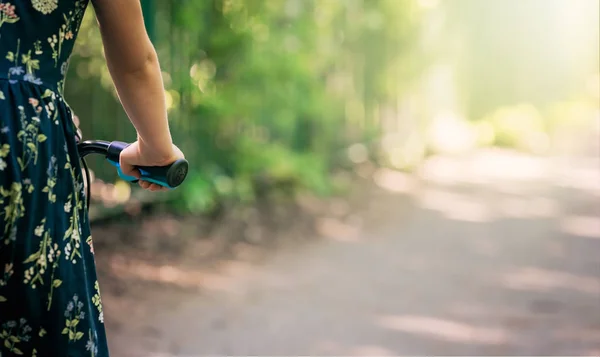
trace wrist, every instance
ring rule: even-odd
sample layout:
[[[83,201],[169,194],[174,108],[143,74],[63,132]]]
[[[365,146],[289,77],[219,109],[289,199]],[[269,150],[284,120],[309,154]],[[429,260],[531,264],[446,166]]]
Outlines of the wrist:
[[[138,140],[140,149],[146,152],[150,152],[157,156],[157,159],[162,158],[167,158],[172,155],[173,147],[172,149],[173,144],[172,139],[170,134],[152,137],[151,141],[150,139],[142,137],[138,132]]]

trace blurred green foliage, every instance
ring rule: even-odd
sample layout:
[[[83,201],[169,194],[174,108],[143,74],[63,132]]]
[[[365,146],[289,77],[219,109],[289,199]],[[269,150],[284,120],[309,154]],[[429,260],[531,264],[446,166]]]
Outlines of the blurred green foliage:
[[[160,57],[173,134],[191,162],[190,180],[177,191],[181,198],[179,208],[196,211],[211,210],[225,200],[248,202],[271,193],[286,194],[306,190],[326,195],[335,191],[332,172],[369,160],[406,171],[417,166],[427,155],[446,150],[462,150],[472,145],[496,145],[543,153],[552,145],[549,133],[563,131],[566,122],[587,125],[599,111],[599,2],[595,0],[451,0],[143,0],[146,24]],[[118,101],[104,61],[99,33],[91,9],[85,17],[70,68],[66,89],[66,97],[80,118],[84,137],[130,141],[136,136]],[[111,168],[99,161],[90,163],[99,177],[109,181],[116,178]]]
[[[330,172],[344,163],[339,153],[349,143],[378,135],[377,107],[396,99],[400,82],[408,83],[417,73],[413,58],[419,23],[417,8],[413,0],[331,1],[301,0],[195,0],[157,1],[145,0],[143,4],[152,6],[153,19],[146,19],[161,61],[174,136],[190,160],[192,172],[188,183],[181,189],[188,208],[201,210],[210,209],[224,197],[252,201],[268,187],[284,187],[326,194],[332,191]],[[135,134],[118,103],[103,59],[100,39],[92,11],[88,11],[71,64],[66,96],[81,120],[84,137],[132,140]],[[105,179],[115,177],[99,163],[91,163],[98,175]]]

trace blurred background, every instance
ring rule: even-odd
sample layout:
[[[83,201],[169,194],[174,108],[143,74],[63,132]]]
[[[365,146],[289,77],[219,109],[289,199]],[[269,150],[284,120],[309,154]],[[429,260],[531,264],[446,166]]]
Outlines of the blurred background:
[[[600,81],[599,0],[142,0],[147,29],[159,53],[174,140],[189,158],[191,171],[184,185],[171,193],[151,194],[118,180],[115,171],[100,159],[88,159],[93,171],[91,216],[110,342],[116,356],[173,356],[275,354],[399,355],[404,354],[543,354],[600,355]],[[107,70],[93,10],[88,9],[71,62],[65,94],[78,117],[84,138],[133,141],[136,134],[120,105]]]

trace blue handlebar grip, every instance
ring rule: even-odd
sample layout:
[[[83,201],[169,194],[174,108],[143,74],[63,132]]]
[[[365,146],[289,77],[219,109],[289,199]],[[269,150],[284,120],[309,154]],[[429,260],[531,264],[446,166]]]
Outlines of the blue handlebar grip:
[[[187,175],[189,165],[187,160],[183,159],[178,159],[170,164],[163,166],[149,166],[137,167],[138,170],[141,176],[141,180],[157,184],[164,187],[172,189],[180,185],[185,179]],[[119,175],[123,179],[130,182],[136,182],[137,178],[123,174],[123,173],[120,167],[119,160],[122,150],[129,146],[129,144],[124,142],[112,141],[108,147],[106,157],[109,162],[116,167]]]
[[[140,172],[142,181],[151,182],[170,189],[172,189],[175,187],[171,187],[166,181],[166,178],[162,178],[154,177],[147,171],[141,168],[137,168]],[[122,172],[121,168],[119,163],[109,159],[108,160],[111,164],[117,168],[117,172],[120,178],[126,181],[134,183],[140,181],[136,177],[127,175]]]

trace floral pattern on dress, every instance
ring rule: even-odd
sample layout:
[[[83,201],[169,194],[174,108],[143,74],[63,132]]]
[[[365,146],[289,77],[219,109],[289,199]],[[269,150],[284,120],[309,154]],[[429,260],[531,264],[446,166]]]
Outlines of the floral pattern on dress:
[[[88,0],[0,0],[0,357],[26,356],[39,357],[76,356],[107,357],[108,353],[100,288],[96,275],[93,246],[86,208],[86,198],[81,167],[76,148],[76,131],[71,110],[61,95],[70,56]]]
[[[32,5],[34,9],[46,15],[51,13],[58,8],[58,0],[31,0]]]
[[[4,23],[13,23],[18,22],[20,18],[16,15],[15,10],[15,6],[10,3],[0,3],[0,26],[1,28]]]

